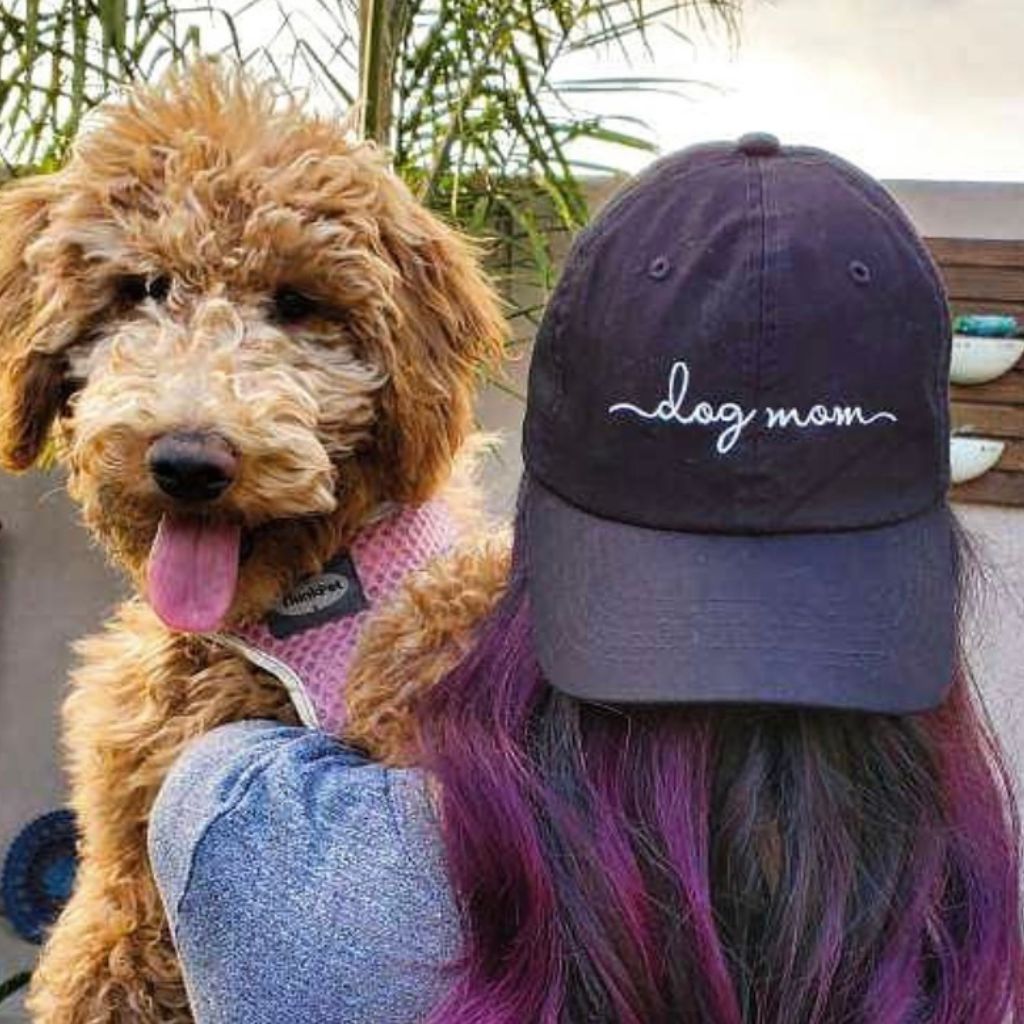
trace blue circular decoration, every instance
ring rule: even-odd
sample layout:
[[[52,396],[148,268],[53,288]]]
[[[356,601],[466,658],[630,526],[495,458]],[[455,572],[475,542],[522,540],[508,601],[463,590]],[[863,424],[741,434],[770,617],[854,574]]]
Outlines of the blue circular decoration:
[[[17,836],[7,852],[0,882],[3,911],[20,937],[31,943],[41,944],[46,929],[54,922],[69,898],[73,887],[77,864],[76,846],[77,832],[74,814],[69,810],[58,810],[44,815],[30,822]]]

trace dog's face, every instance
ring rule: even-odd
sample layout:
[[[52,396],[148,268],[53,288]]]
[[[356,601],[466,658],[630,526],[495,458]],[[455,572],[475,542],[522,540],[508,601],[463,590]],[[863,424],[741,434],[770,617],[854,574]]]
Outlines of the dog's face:
[[[87,523],[148,594],[158,613],[173,627],[203,631],[264,610],[299,575],[311,571],[382,502],[421,502],[439,487],[469,426],[474,372],[500,351],[505,329],[494,297],[464,243],[414,201],[372,148],[353,144],[340,127],[277,109],[263,89],[201,68],[108,108],[77,144],[69,164],[54,175],[17,182],[0,191],[0,458],[11,469],[31,466],[56,422],[57,449]]]

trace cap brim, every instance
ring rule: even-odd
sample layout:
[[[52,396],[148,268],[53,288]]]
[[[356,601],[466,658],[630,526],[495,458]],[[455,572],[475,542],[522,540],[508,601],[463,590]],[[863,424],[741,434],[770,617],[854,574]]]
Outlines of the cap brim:
[[[540,664],[552,686],[584,700],[613,703],[767,703],[892,713],[918,712],[940,705],[953,678],[956,643],[956,558],[952,514],[946,504],[900,523],[855,531],[755,536],[683,533],[638,527],[597,517],[576,508],[533,479],[526,498],[528,575],[534,637]]]

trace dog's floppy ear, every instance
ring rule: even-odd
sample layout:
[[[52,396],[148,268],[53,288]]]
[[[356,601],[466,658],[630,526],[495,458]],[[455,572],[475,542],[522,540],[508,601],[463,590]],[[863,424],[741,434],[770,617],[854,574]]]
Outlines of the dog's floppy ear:
[[[60,357],[38,348],[33,323],[37,315],[38,282],[25,257],[25,251],[46,225],[57,184],[53,177],[41,176],[12,182],[0,189],[0,466],[13,470],[25,470],[35,462],[45,442],[62,401],[63,367]]]
[[[472,427],[474,385],[482,370],[499,365],[509,330],[499,302],[481,267],[476,247],[405,194],[399,200],[400,209],[382,225],[382,238],[399,270],[399,303],[403,315],[402,334],[383,399],[387,407],[384,421],[386,457],[393,468],[392,480],[403,490],[398,499],[414,503],[427,497],[450,469],[453,457]]]

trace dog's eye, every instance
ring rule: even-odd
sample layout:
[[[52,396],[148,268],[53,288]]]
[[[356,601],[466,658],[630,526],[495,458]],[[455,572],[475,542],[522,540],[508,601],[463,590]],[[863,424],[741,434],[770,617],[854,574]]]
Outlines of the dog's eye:
[[[118,295],[127,302],[142,302],[147,296],[147,283],[145,277],[138,275],[127,275],[118,280]]]
[[[159,275],[148,278],[142,275],[125,275],[118,281],[118,294],[126,302],[136,304],[148,298],[160,301],[166,298],[170,290],[171,284],[170,278],[166,275]]]
[[[273,297],[273,308],[275,317],[279,320],[286,323],[293,323],[308,317],[318,310],[318,304],[316,300],[294,288],[282,287],[277,290]]]
[[[170,290],[171,285],[171,281],[169,277],[165,275],[159,275],[149,280],[147,284],[147,292],[150,297],[157,301],[161,301],[166,298]]]

